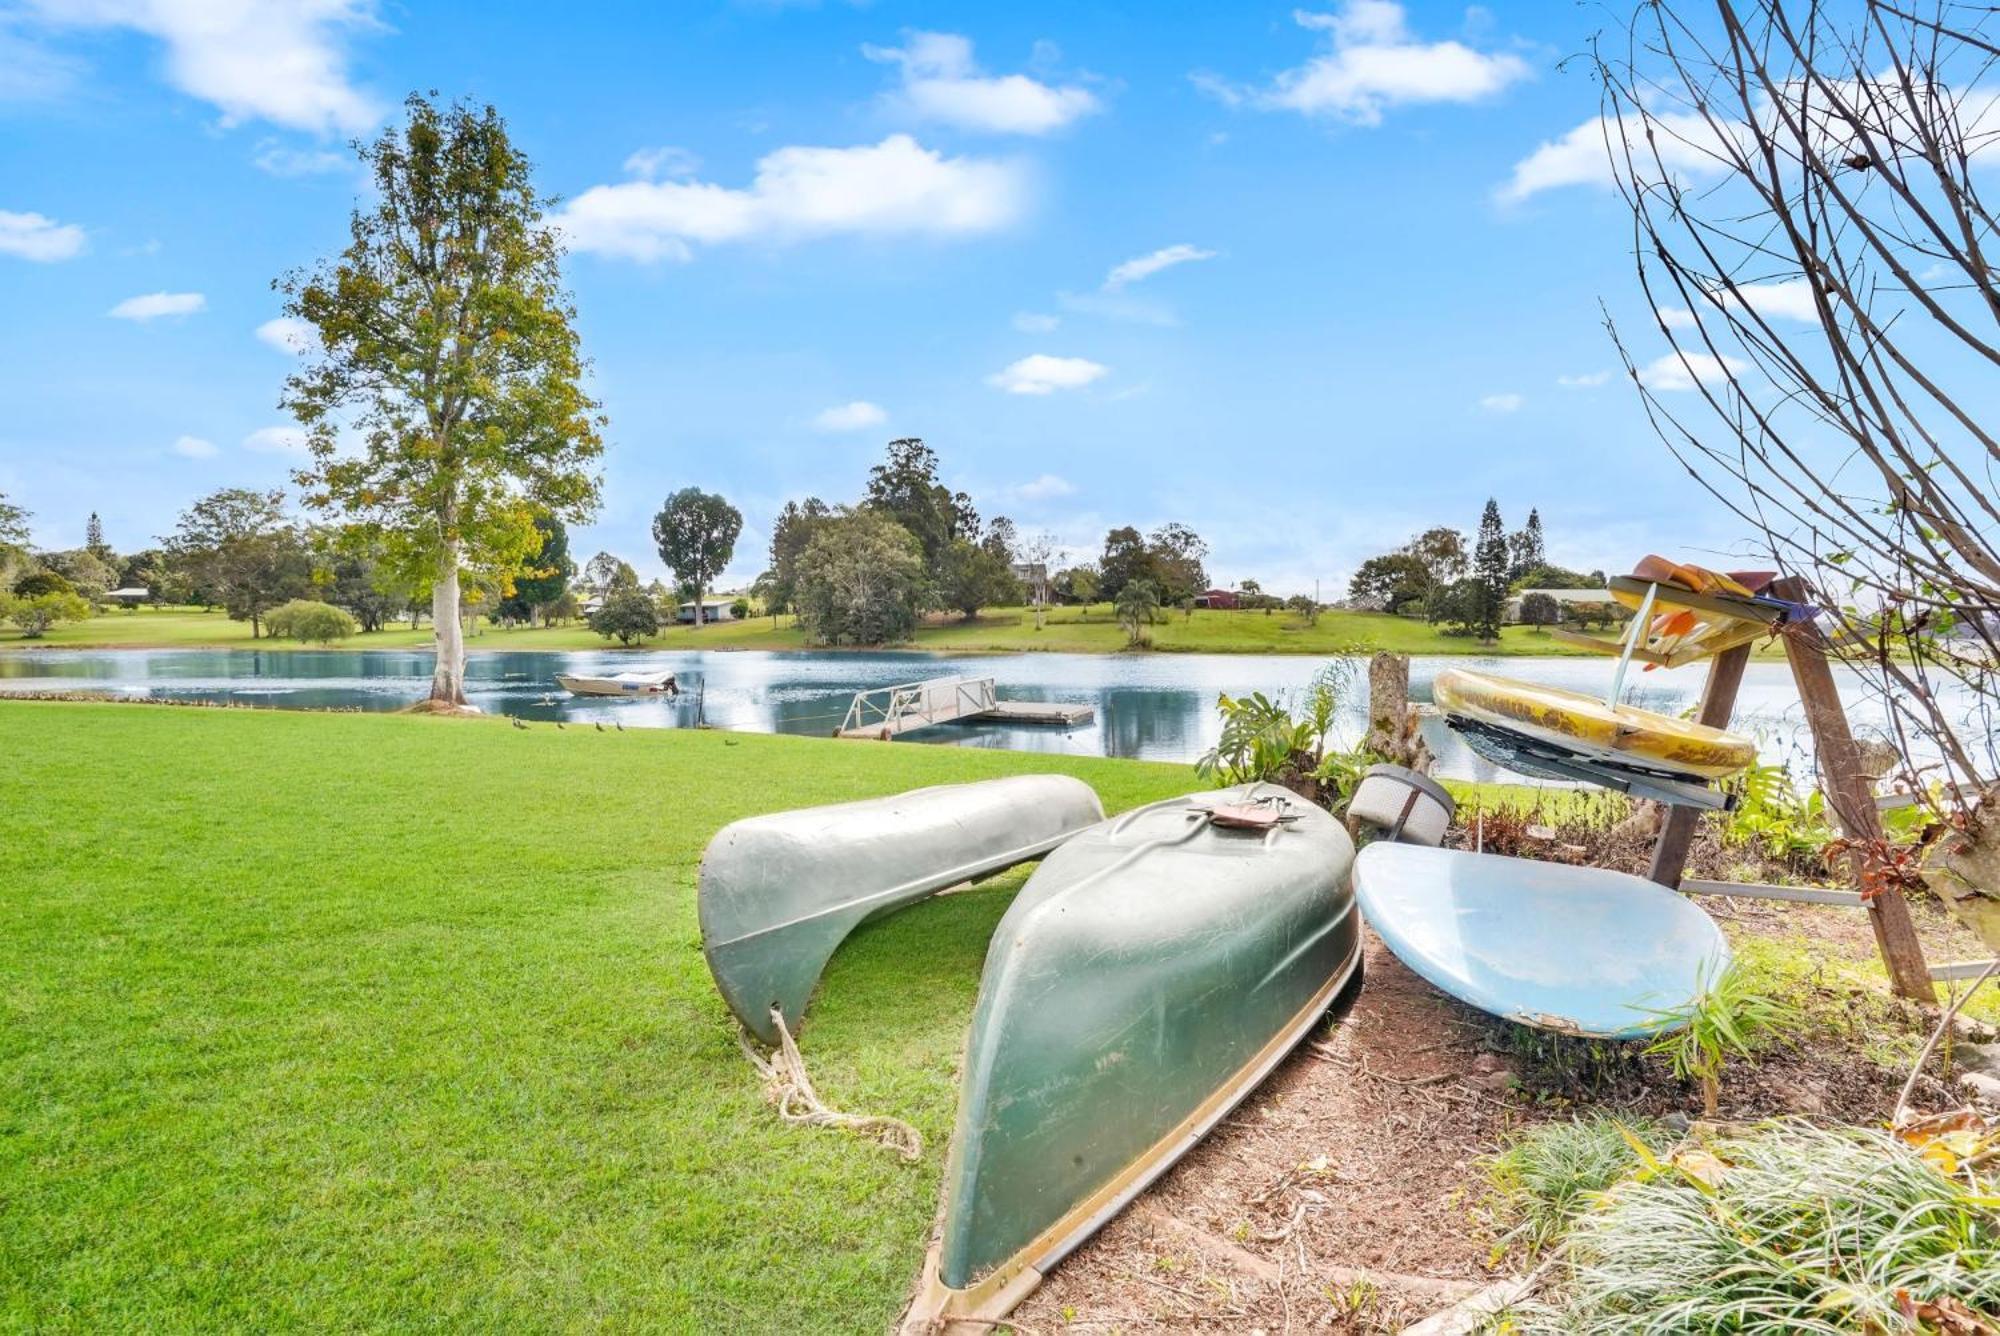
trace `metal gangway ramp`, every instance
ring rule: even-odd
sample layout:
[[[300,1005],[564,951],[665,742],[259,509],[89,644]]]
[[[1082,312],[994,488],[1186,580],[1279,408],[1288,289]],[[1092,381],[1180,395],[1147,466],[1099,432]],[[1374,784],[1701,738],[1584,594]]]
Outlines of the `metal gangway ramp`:
[[[1092,720],[1094,712],[1087,704],[997,699],[994,678],[949,677],[857,692],[841,726],[834,731],[837,737],[889,740],[903,733],[943,724],[978,720],[1069,728]]]
[[[901,733],[993,713],[998,705],[993,677],[948,677],[857,692],[836,737],[888,739]]]

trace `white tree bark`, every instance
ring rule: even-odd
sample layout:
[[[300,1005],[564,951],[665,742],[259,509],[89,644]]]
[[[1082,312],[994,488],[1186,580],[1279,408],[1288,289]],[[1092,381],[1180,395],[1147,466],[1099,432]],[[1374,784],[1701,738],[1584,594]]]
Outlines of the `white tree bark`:
[[[430,699],[434,703],[464,706],[464,642],[459,617],[460,592],[459,579],[459,551],[456,543],[446,545],[434,584],[432,613],[435,637],[436,657]]]

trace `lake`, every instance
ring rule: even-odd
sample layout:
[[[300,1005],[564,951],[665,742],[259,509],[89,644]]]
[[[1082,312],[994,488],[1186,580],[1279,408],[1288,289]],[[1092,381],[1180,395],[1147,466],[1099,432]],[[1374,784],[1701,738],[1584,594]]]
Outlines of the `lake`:
[[[468,660],[468,697],[483,710],[533,721],[621,722],[628,727],[690,727],[704,718],[711,727],[825,736],[839,724],[855,691],[937,676],[993,676],[1002,699],[1082,703],[1096,711],[1092,722],[1070,728],[985,724],[949,725],[910,735],[913,742],[1192,762],[1218,737],[1217,694],[1300,693],[1327,661],[1312,656],[1028,654],[954,657],[917,652],[606,651],[473,653]],[[278,708],[393,711],[421,697],[427,688],[432,656],[415,650],[33,650],[0,652],[0,692],[76,691]],[[1809,750],[1794,688],[1784,664],[1752,663],[1742,686],[1736,728],[1760,737],[1766,760],[1805,761]],[[1591,692],[1607,689],[1613,666],[1609,659],[1419,657],[1412,661],[1412,696],[1427,701],[1433,675],[1454,664]],[[684,690],[678,698],[572,699],[553,683],[557,671],[602,675],[629,670],[675,672]],[[1706,667],[1695,664],[1675,671],[1633,672],[1627,701],[1670,714],[1688,709],[1699,695]],[[1424,726],[1445,775],[1473,779],[1502,778],[1432,717]],[[1882,716],[1855,674],[1841,669],[1842,691],[1860,733]],[[1352,699],[1343,702],[1341,730],[1350,742],[1362,733],[1366,663],[1356,660]]]

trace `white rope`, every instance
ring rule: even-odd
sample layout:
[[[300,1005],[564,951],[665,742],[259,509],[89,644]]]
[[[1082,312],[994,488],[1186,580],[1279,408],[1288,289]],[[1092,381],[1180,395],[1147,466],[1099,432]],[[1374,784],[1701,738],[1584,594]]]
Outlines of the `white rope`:
[[[765,1095],[785,1122],[797,1125],[843,1128],[873,1140],[913,1163],[922,1159],[922,1136],[911,1124],[891,1116],[851,1114],[831,1108],[817,1094],[800,1053],[779,1008],[773,1007],[770,1014],[780,1040],[769,1056],[758,1052],[740,1029],[737,1038],[740,1047],[765,1084]]]

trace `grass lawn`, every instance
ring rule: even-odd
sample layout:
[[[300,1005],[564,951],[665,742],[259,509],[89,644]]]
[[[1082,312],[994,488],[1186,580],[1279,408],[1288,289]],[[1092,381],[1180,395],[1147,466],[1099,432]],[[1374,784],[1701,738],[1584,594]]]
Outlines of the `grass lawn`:
[[[744,814],[1010,773],[1059,769],[1093,782],[1113,810],[1195,787],[1185,767],[960,749],[673,731],[514,730],[502,722],[48,703],[0,703],[0,1139],[0,1328],[54,1330],[346,1329],[880,1331],[898,1310],[930,1226],[955,1097],[954,1070],[989,933],[1024,871],[864,928],[834,960],[802,1038],[822,1090],[837,1105],[909,1118],[929,1143],[920,1166],[830,1132],[788,1129],[765,1105],[702,962],[693,903],[697,856],[717,827]]]
[[[1388,650],[1411,654],[1574,655],[1584,653],[1545,633],[1527,627],[1507,627],[1496,645],[1448,635],[1421,621],[1375,613],[1327,611],[1310,627],[1290,612],[1198,610],[1191,615],[1171,610],[1150,632],[1154,650],[1170,652],[1339,654]],[[933,615],[919,630],[912,648],[945,652],[1050,651],[1096,653],[1124,652],[1127,640],[1108,605],[1054,608],[1039,632],[1029,611],[1019,608],[990,609],[971,622],[954,615]],[[26,641],[12,628],[0,629],[0,647],[255,647],[265,649],[302,648],[287,641],[251,640],[249,623],[229,620],[222,612],[179,608],[110,611],[85,622],[55,627],[39,640]],[[701,628],[672,627],[648,642],[647,648],[802,649],[811,647],[791,618],[759,618]],[[484,628],[466,641],[470,651],[602,649],[614,645],[579,623],[551,628]],[[343,641],[343,648],[430,648],[432,632],[400,625]]]

